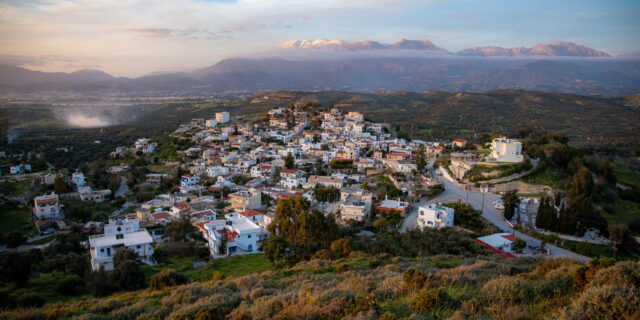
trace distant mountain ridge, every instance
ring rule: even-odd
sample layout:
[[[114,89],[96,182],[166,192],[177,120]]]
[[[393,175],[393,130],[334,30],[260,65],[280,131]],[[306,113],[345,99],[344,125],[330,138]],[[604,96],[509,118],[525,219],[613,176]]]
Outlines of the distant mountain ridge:
[[[605,52],[586,47],[582,45],[578,45],[570,42],[548,42],[550,43],[537,44],[529,48],[522,47],[510,48],[505,48],[492,46],[480,47],[475,47],[457,52],[457,55],[468,56],[532,56],[565,57],[610,57],[610,55]]]
[[[434,44],[428,40],[411,40],[403,39],[393,44],[385,44],[375,41],[368,40],[362,41],[348,41],[333,39],[319,39],[315,40],[299,39],[282,43],[275,48],[278,49],[292,50],[303,49],[308,49],[338,51],[394,50],[408,50],[431,51],[446,53],[451,53],[445,49]],[[590,48],[570,42],[549,42],[534,45],[530,48],[523,47],[509,48],[505,48],[493,46],[475,47],[457,52],[455,55],[484,57],[493,56],[509,57],[514,56],[536,56],[559,57],[611,57],[605,52]]]
[[[358,41],[348,41],[333,39],[319,39],[315,40],[299,39],[282,43],[275,48],[278,49],[313,49],[322,50],[345,51],[376,50],[414,50],[433,51],[448,52],[444,49],[437,46],[428,40],[411,40],[403,39],[393,44],[383,44],[379,42],[370,40]]]
[[[374,92],[379,91],[415,91],[483,92],[503,88],[611,96],[637,94],[640,90],[640,58],[608,58],[606,53],[570,43],[548,43],[527,48],[521,47],[508,49],[497,47],[476,48],[453,54],[427,40],[402,40],[390,45],[374,41],[308,40],[295,40],[280,46],[286,50],[275,50],[266,56],[224,59],[213,65],[190,72],[158,72],[135,78],[117,78],[96,70],[82,70],[70,73],[47,73],[14,66],[0,66],[0,94],[21,94],[76,91],[91,93],[105,92],[130,95],[166,92],[179,95],[187,93],[197,95],[215,93],[242,95],[262,91],[286,90]]]

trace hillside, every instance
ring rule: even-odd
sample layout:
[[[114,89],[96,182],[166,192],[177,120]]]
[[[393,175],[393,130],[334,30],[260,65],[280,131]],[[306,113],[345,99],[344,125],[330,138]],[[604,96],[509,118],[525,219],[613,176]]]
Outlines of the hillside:
[[[594,261],[585,266],[574,262],[559,260],[501,260],[483,257],[439,256],[412,258],[392,257],[385,253],[374,257],[353,253],[349,258],[337,260],[315,260],[300,263],[289,269],[260,271],[243,268],[241,272],[227,273],[215,272],[209,281],[171,287],[163,287],[51,305],[33,309],[0,312],[0,319],[58,319],[62,318],[85,319],[366,319],[489,319],[541,319],[551,317],[557,319],[636,319],[640,314],[640,267],[637,262],[619,262],[614,265],[608,260]],[[213,261],[224,263],[226,259]]]
[[[512,90],[497,90],[485,93],[457,93],[435,92],[422,93],[400,92],[379,92],[372,94],[333,92],[277,92],[260,94],[250,99],[237,101],[232,105],[242,108],[248,104],[256,108],[268,108],[285,105],[315,102],[325,105],[333,105],[349,110],[356,110],[364,113],[366,118],[399,126],[401,130],[416,138],[435,139],[469,138],[483,133],[500,132],[507,134],[522,129],[530,129],[561,132],[569,136],[572,143],[581,145],[628,144],[638,140],[640,133],[640,115],[635,107],[628,106],[637,98],[598,98],[567,94]]]

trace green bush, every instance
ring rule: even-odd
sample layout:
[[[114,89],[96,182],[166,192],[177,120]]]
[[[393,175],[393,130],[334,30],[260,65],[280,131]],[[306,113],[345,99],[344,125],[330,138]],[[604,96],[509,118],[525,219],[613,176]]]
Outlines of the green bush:
[[[420,270],[414,268],[410,268],[404,272],[402,276],[403,280],[407,289],[413,291],[421,289],[425,284],[429,277],[426,273]]]
[[[592,282],[592,285],[602,286],[607,285],[611,285],[620,287],[625,286],[632,286],[636,288],[640,288],[640,262],[624,261],[625,262],[620,262],[612,266],[601,270],[597,272]]]
[[[17,299],[18,306],[19,305],[23,307],[39,307],[43,306],[46,302],[45,298],[35,293],[26,293],[22,295]]]
[[[503,276],[489,281],[484,285],[481,291],[488,302],[492,303],[497,303],[503,305],[512,305],[527,302],[533,297],[533,291],[532,286],[517,277],[507,277]]]
[[[640,290],[633,287],[623,287],[605,286],[601,287],[590,288],[586,291],[566,309],[561,312],[559,319],[566,320],[572,319],[603,320],[626,319],[640,319]]]
[[[65,295],[75,295],[83,293],[85,290],[85,281],[80,276],[76,275],[68,275],[59,282],[57,286],[57,291]]]
[[[171,269],[165,269],[151,277],[150,282],[150,288],[156,290],[162,290],[168,287],[184,284],[189,282],[188,277]]]
[[[456,301],[449,296],[441,287],[436,289],[432,289],[422,290],[415,295],[411,301],[410,307],[413,312],[420,313],[425,313],[438,310],[442,308],[450,308],[455,306]]]

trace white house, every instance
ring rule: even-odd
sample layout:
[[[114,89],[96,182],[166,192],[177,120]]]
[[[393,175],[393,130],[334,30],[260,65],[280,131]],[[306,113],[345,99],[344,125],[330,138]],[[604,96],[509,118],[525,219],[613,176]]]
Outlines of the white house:
[[[251,177],[257,178],[259,177],[268,178],[272,178],[275,173],[275,167],[269,164],[258,164],[258,165],[251,167],[250,171]]]
[[[186,174],[181,177],[181,187],[184,188],[185,188],[196,185],[199,183],[199,178],[198,176],[194,176],[189,174]]]
[[[507,258],[516,258],[516,256],[511,253],[514,248],[514,246],[516,239],[514,235],[507,233],[498,233],[490,235],[477,238],[475,241],[486,246],[491,250],[500,255]]]
[[[136,253],[141,262],[150,265],[154,265],[155,261],[152,256],[154,251],[152,246],[153,238],[146,229],[139,227],[139,223],[137,219],[131,219],[119,220],[110,220],[105,227],[105,233],[101,235],[90,236],[89,240],[90,246],[91,262],[92,268],[95,272],[102,267],[106,270],[114,270],[113,259],[114,254],[121,250],[130,249]]]
[[[293,169],[282,169],[280,175],[281,173],[281,179],[279,185],[290,189],[295,188],[300,185],[304,185],[306,182],[306,178],[303,176],[301,171]]]
[[[229,112],[224,111],[224,112],[215,113],[215,117],[217,122],[220,123],[228,123],[229,121]]]
[[[213,127],[215,127],[218,123],[219,122],[215,119],[209,119],[207,120],[206,121],[206,126],[210,128]]]
[[[434,228],[439,229],[445,227],[450,227],[454,225],[454,209],[437,204],[430,204],[419,207],[418,216],[416,222],[417,226],[422,229],[427,228]]]
[[[224,175],[229,173],[229,169],[228,167],[220,166],[208,166],[206,170],[206,175],[213,178],[219,176]]]
[[[147,144],[142,147],[142,152],[145,154],[152,154],[155,150],[155,146],[152,144]]]
[[[232,207],[237,211],[244,211],[251,210],[260,209],[261,205],[261,192],[253,189],[247,190],[242,190],[235,193],[229,195],[230,198],[229,201]]]
[[[40,196],[34,198],[34,203],[33,214],[37,220],[52,220],[60,218],[62,214],[61,208],[58,196],[54,193]]]
[[[262,230],[259,226],[243,216],[231,215],[227,215],[225,220],[216,220],[199,224],[203,230],[211,255],[215,257],[254,253],[258,252],[258,246],[259,234]],[[222,248],[223,243],[226,248]],[[226,241],[221,240],[225,237]]]
[[[338,203],[338,207],[340,211],[341,218],[348,220],[353,220],[362,221],[370,214],[373,200],[373,196],[372,193],[365,192],[361,189],[343,189],[341,192],[341,197]]]
[[[511,162],[515,163],[523,161],[522,149],[522,145],[520,141],[503,137],[501,137],[492,139],[490,159],[496,162]]]
[[[310,176],[305,185],[305,188],[313,188],[317,185],[315,184],[320,184],[326,187],[330,187],[332,186],[338,188],[342,188],[342,187],[344,183],[344,178],[342,177],[324,176],[319,176],[313,175],[311,176]]]
[[[82,172],[76,171],[76,172],[72,174],[72,182],[79,188],[84,186],[86,182],[85,179],[85,177]]]
[[[150,143],[150,139],[148,138],[139,138],[134,144],[136,149],[140,149],[144,147],[144,146],[149,144]]]
[[[27,171],[31,171],[31,165],[29,164],[19,164],[21,165],[16,165],[10,166],[10,174],[21,174],[26,172]]]

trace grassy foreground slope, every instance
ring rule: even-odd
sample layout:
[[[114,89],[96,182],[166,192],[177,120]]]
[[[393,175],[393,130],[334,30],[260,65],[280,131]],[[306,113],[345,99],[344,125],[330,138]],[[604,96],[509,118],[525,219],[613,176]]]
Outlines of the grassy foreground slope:
[[[529,259],[509,260],[483,257],[437,256],[414,258],[392,257],[386,254],[367,256],[354,252],[349,258],[337,260],[314,260],[302,262],[291,268],[229,277],[195,283],[158,290],[150,289],[100,298],[48,305],[42,308],[17,310],[0,313],[0,319],[397,319],[405,318],[418,319],[637,319],[640,315],[640,263],[627,261],[615,263],[608,260],[595,260],[584,266],[573,261],[555,260],[534,261]]]

